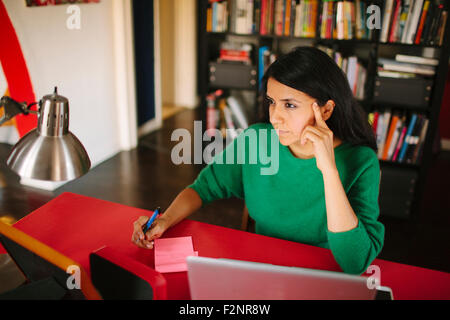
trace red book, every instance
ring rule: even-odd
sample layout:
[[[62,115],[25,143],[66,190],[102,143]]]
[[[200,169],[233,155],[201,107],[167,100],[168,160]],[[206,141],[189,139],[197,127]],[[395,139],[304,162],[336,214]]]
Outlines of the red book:
[[[269,0],[262,0],[261,3],[261,9],[260,16],[261,14],[260,25],[260,34],[263,35],[267,35],[267,27],[266,29],[267,21],[266,23],[267,15],[267,1]]]
[[[401,1],[400,0],[396,0],[396,4],[395,9],[393,13],[393,18],[391,27],[390,31],[389,42],[396,42],[395,35],[397,27],[396,29],[396,27],[398,23],[399,13]]]
[[[375,112],[374,115],[373,125],[372,125],[374,133],[376,134],[377,128],[377,126],[379,114],[378,112]]]
[[[393,156],[392,161],[396,161],[400,150],[403,144],[403,141],[405,137],[407,129],[407,126],[405,125],[402,130],[400,137],[397,144],[395,152]]]
[[[423,30],[424,25],[429,7],[430,2],[431,1],[427,0],[424,5],[420,21],[419,26],[417,31],[415,40],[415,44],[420,44],[420,40]]]

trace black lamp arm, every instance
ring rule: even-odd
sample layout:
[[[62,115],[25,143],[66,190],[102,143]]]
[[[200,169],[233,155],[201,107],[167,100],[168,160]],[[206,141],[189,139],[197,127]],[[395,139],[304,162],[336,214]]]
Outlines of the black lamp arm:
[[[0,108],[4,107],[4,113],[0,120],[0,126],[6,122],[12,119],[19,114],[23,114],[28,115],[29,113],[38,115],[39,111],[30,110],[31,107],[35,105],[41,105],[37,102],[34,102],[28,105],[24,102],[20,103],[11,98],[7,96],[3,96],[0,100]]]

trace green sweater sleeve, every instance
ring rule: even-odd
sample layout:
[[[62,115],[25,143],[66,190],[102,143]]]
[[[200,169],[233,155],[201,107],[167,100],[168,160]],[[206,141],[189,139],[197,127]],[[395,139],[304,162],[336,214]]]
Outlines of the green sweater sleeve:
[[[362,274],[381,251],[384,241],[384,227],[382,223],[377,220],[379,213],[379,208],[378,199],[380,179],[380,171],[378,159],[374,155],[369,162],[369,164],[361,173],[352,186],[347,194],[348,198],[353,210],[359,219],[357,227],[348,231],[335,233],[328,230],[327,233],[330,248],[336,260],[344,272],[354,274]]]
[[[237,146],[242,140],[239,136],[220,153],[214,157],[213,161],[204,168],[193,183],[187,187],[195,190],[199,195],[202,200],[202,205],[205,205],[215,200],[234,197],[243,198],[242,169],[242,165],[237,160],[236,153],[240,150]]]

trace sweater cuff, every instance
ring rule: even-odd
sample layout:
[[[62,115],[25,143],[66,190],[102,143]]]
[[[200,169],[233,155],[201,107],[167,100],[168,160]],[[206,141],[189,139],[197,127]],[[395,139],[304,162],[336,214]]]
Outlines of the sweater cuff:
[[[327,229],[327,233],[329,246],[336,260],[345,273],[359,274],[363,273],[367,267],[367,254],[369,239],[363,223],[358,220],[358,224],[355,228],[348,231],[340,232],[332,232]]]

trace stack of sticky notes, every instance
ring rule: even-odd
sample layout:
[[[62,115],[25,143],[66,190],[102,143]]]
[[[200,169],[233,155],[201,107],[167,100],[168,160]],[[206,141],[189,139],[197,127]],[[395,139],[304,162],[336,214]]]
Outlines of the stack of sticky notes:
[[[155,265],[155,270],[162,273],[177,272],[187,271],[187,267],[186,258],[189,256],[197,256],[199,253],[193,250],[192,236],[187,237],[167,238],[155,239],[154,243]]]

